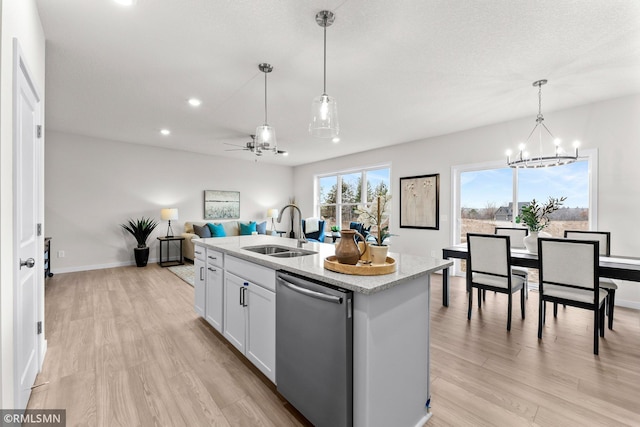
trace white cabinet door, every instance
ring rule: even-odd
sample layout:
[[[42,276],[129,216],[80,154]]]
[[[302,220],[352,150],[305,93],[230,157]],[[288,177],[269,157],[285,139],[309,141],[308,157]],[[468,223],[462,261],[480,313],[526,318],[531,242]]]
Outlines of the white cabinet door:
[[[247,292],[247,311],[248,321],[246,345],[246,357],[268,377],[271,381],[275,383],[275,306],[276,298],[275,293],[260,286],[250,283]]]
[[[206,320],[217,330],[222,333],[223,315],[223,270],[219,267],[214,266],[209,262],[207,263],[206,280]]]
[[[248,282],[226,271],[224,277],[224,308],[223,335],[228,340],[239,350],[244,354],[245,350],[246,320],[246,313],[245,306],[247,302],[246,288],[248,287]]]
[[[196,313],[203,317],[205,316],[206,293],[205,284],[206,277],[205,270],[205,262],[197,258],[194,261],[194,291],[195,297],[194,306]]]

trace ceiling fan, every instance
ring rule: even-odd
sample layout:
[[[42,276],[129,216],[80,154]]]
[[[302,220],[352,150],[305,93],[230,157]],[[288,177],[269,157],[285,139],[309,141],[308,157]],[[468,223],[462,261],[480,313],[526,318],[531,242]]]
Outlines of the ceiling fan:
[[[239,150],[249,151],[253,153],[257,156],[261,156],[265,153],[269,153],[287,155],[287,151],[283,150],[273,150],[267,147],[266,148],[256,143],[256,135],[250,135],[251,141],[246,142],[244,146],[235,144],[227,143],[223,144],[228,145],[239,148],[228,149],[224,151],[241,151]]]

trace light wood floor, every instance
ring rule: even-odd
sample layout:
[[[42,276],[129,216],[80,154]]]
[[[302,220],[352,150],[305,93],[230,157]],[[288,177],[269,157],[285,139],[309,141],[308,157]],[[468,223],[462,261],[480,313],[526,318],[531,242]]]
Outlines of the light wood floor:
[[[46,284],[46,335],[49,346],[43,370],[35,383],[49,382],[33,391],[28,408],[67,409],[67,426],[130,426],[137,425],[182,426],[295,426],[307,423],[279,397],[272,385],[236,353],[209,325],[193,313],[193,288],[155,264],[141,269],[129,267],[54,275]],[[440,276],[433,275],[431,363],[433,416],[427,426],[504,426],[537,425],[543,426],[640,425],[640,312],[617,307],[614,328],[601,339],[599,357],[592,354],[591,318],[586,310],[560,309],[556,320],[549,309],[542,342],[537,341],[537,293],[531,291],[527,306],[528,317],[522,322],[516,305],[511,332],[506,332],[506,296],[489,293],[481,311],[474,307],[472,321],[466,321],[466,297],[463,280],[453,278],[450,307],[441,306]]]

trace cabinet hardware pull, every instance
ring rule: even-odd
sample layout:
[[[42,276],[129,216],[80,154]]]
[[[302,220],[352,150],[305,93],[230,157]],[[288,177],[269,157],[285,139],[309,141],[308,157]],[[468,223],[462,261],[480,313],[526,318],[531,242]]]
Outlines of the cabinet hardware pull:
[[[248,305],[246,302],[246,290],[248,289],[243,287],[242,289],[243,293],[243,302],[242,306],[245,307],[249,306]]]
[[[217,270],[210,267],[208,267],[208,270],[214,272],[218,271]]]
[[[243,299],[243,289],[245,289],[241,287],[240,289],[239,287],[239,304],[242,306],[244,306]]]
[[[200,280],[204,280],[203,274],[204,270],[204,267],[200,267]]]

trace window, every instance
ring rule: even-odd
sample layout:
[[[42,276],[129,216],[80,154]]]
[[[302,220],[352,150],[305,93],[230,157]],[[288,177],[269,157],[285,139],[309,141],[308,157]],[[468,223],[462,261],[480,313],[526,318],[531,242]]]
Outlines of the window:
[[[571,164],[546,168],[528,169],[513,169],[505,166],[504,161],[477,165],[454,166],[452,170],[454,195],[452,212],[456,213],[456,219],[453,223],[453,244],[464,243],[468,232],[473,232],[493,234],[495,226],[508,227],[518,226],[516,219],[522,207],[533,199],[545,203],[549,197],[559,198],[566,197],[562,208],[550,215],[551,224],[544,230],[555,237],[563,237],[564,230],[597,229],[596,195],[597,191],[597,150],[584,150],[580,161]]]
[[[326,227],[336,226],[348,229],[351,221],[357,221],[357,215],[353,211],[357,205],[369,205],[378,195],[390,192],[390,168],[379,166],[360,170],[320,176],[316,176],[316,192],[318,196],[316,212],[325,219]]]

